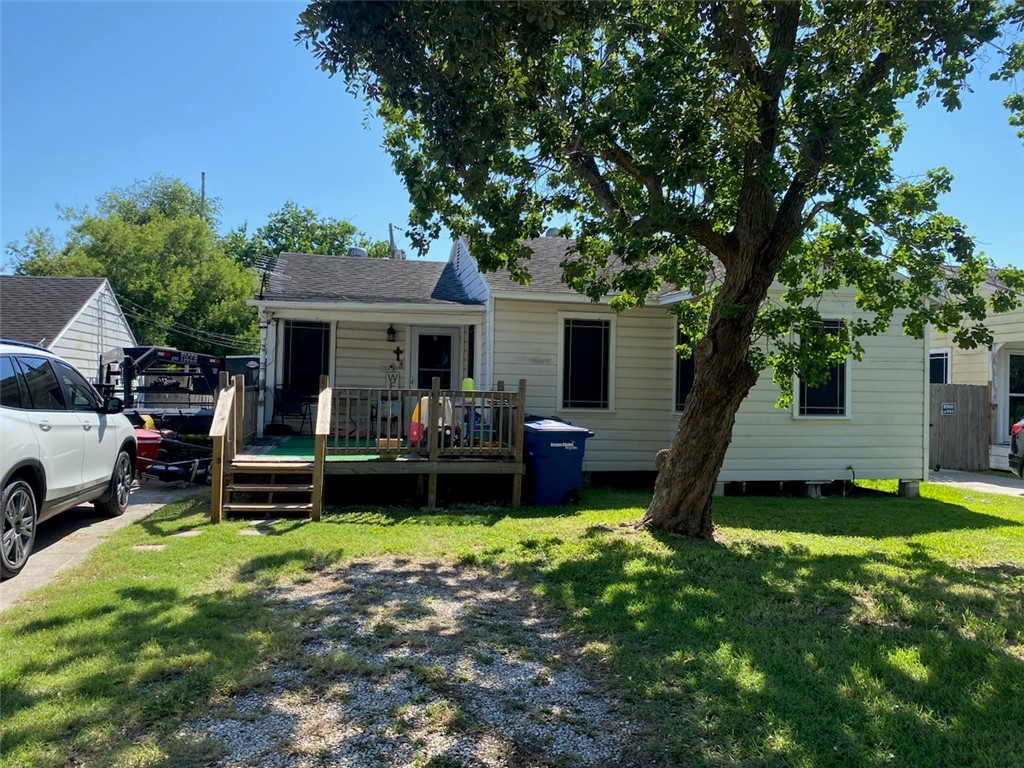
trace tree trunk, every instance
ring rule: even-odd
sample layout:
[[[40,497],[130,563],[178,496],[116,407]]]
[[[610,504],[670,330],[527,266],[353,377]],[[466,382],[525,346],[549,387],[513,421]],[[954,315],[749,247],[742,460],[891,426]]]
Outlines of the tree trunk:
[[[659,454],[659,470],[651,503],[639,524],[644,527],[663,530],[690,537],[710,539],[713,531],[711,511],[714,489],[731,439],[736,414],[741,404],[757,380],[759,372],[750,364],[747,354],[757,311],[766,295],[772,278],[767,275],[749,276],[738,285],[730,285],[728,277],[716,304],[724,309],[716,309],[710,318],[708,332],[695,349],[695,380],[670,447]]]

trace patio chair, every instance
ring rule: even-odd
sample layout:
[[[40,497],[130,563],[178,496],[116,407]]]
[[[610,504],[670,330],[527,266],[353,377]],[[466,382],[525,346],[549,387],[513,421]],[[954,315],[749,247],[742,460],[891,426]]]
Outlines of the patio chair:
[[[280,418],[283,425],[286,418],[300,418],[298,433],[302,435],[304,426],[308,422],[312,431],[310,404],[303,401],[299,393],[294,389],[282,387],[274,387],[274,409],[272,422]]]

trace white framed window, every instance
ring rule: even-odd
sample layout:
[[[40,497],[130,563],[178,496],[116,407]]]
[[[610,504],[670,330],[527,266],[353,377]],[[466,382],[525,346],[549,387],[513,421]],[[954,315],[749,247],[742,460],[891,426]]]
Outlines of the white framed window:
[[[794,408],[796,416],[802,418],[849,418],[849,395],[850,391],[849,364],[844,361],[831,366],[828,377],[822,382],[814,387],[798,379]],[[841,327],[841,320],[824,320],[822,332],[835,335]]]
[[[693,356],[684,359],[673,347],[675,359],[675,373],[674,402],[673,406],[674,412],[681,413],[684,409],[686,401],[694,382],[696,370],[696,365]],[[677,326],[675,346],[683,344],[686,338]]]
[[[930,351],[929,364],[929,383],[934,384],[947,384],[951,382],[951,352],[949,348],[938,348]]]
[[[614,395],[614,370],[615,324],[613,318],[591,314],[559,313],[558,390],[557,410],[592,410],[609,411],[613,409]]]

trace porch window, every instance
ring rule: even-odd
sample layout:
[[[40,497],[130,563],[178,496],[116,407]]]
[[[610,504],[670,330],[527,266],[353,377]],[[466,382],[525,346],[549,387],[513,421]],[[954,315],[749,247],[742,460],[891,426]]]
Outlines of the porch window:
[[[801,380],[799,384],[798,401],[798,412],[800,416],[843,417],[847,412],[847,364],[843,362],[832,366],[827,379],[817,386],[811,386]],[[841,320],[826,320],[823,324],[822,332],[835,335],[839,332]]]
[[[329,363],[330,327],[328,323],[300,321],[286,321],[284,329],[284,362],[282,374],[282,384],[285,389],[291,390],[300,397],[314,396],[319,392],[319,376],[329,374]]]
[[[1009,357],[1009,404],[1010,426],[1024,418],[1024,355],[1012,353]]]
[[[937,350],[930,353],[930,369],[929,380],[931,384],[946,384],[950,383],[950,350]]]
[[[561,408],[609,409],[610,405],[610,375],[611,321],[574,318],[564,318],[561,381]]]
[[[694,383],[695,373],[695,362],[692,356],[688,358],[681,357],[677,351],[675,370],[675,397],[674,410],[681,413],[684,409],[686,400]],[[687,339],[677,327],[676,338],[676,346],[683,344]]]

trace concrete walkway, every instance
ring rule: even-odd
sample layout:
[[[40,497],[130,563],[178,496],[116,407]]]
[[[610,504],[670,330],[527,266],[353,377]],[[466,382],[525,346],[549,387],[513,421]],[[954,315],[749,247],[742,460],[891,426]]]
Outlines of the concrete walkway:
[[[39,526],[33,551],[25,567],[17,577],[0,582],[0,611],[4,611],[17,602],[22,595],[51,581],[54,575],[61,570],[81,563],[95,546],[116,530],[140,520],[165,505],[192,495],[208,493],[208,489],[196,486],[184,487],[178,484],[164,484],[150,481],[132,492],[128,509],[122,516],[111,518],[98,514],[91,504],[82,505],[50,519]]]
[[[970,490],[980,494],[1009,495],[1024,498],[1024,480],[1008,472],[1004,473],[985,474],[943,469],[939,471],[930,471],[928,482],[956,487],[965,490]]]

